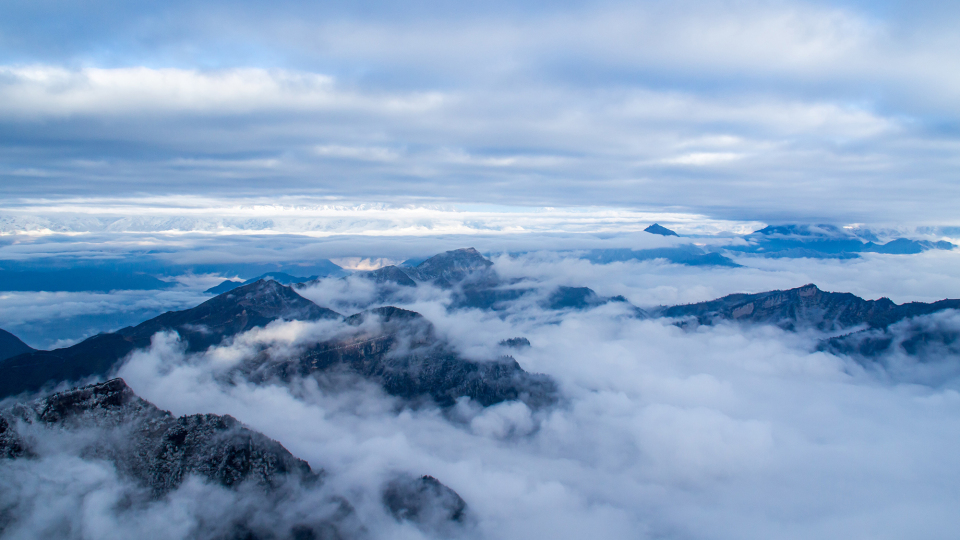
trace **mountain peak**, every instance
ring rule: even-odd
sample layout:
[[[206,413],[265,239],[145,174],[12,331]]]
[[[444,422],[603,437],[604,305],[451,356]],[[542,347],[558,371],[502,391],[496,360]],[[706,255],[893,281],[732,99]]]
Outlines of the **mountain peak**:
[[[645,232],[664,236],[679,236],[677,233],[656,223],[655,223],[644,229]]]
[[[445,252],[434,256],[424,261],[411,270],[411,274],[422,281],[429,281],[448,286],[454,283],[462,281],[472,273],[486,270],[493,266],[492,262],[485,258],[474,248],[470,247]]]
[[[22,354],[33,351],[34,349],[27,345],[15,335],[0,328],[0,361]]]

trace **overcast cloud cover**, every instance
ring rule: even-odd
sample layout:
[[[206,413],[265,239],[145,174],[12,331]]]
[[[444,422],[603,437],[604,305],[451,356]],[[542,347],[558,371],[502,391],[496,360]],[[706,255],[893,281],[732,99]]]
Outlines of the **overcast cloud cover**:
[[[495,204],[532,207],[589,206],[679,211],[740,220],[812,219],[839,222],[954,224],[955,217],[960,51],[957,7],[948,2],[620,2],[492,3],[470,6],[457,2],[167,2],[160,4],[15,0],[5,3],[0,29],[0,185],[5,209],[42,199],[124,197],[136,205],[154,205],[144,195],[190,194],[218,198],[284,196],[396,204]]]

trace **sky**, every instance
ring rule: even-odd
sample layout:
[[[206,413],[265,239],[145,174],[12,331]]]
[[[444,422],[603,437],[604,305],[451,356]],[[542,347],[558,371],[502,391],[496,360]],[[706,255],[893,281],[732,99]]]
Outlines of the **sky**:
[[[514,209],[549,208],[683,214],[741,223],[795,221],[955,226],[960,116],[960,9],[948,2],[681,1],[677,2],[350,2],[88,2],[6,1],[0,32],[0,217],[44,216],[109,207],[128,217],[170,208],[220,215],[222,209],[282,203],[288,206],[359,205],[461,208],[484,205],[509,218]]]

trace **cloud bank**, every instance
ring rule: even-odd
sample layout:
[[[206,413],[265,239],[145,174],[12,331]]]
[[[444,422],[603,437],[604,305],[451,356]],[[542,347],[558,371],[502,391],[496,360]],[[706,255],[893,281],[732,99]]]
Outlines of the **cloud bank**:
[[[157,335],[149,349],[133,354],[119,372],[139,395],[178,415],[202,412],[233,415],[328,474],[330,491],[345,494],[372,537],[430,537],[435,533],[392,520],[375,494],[394,473],[431,474],[457,491],[468,503],[474,522],[458,534],[479,538],[516,538],[545,535],[561,538],[902,538],[948,538],[956,535],[954,482],[960,475],[951,450],[957,444],[959,395],[956,371],[932,380],[922,366],[903,364],[866,369],[852,359],[815,351],[816,336],[773,329],[722,324],[687,332],[663,320],[636,320],[616,302],[586,311],[543,311],[534,303],[509,312],[449,311],[445,292],[426,287],[411,290],[403,306],[424,313],[440,334],[467,357],[488,358],[503,338],[525,336],[533,346],[511,352],[527,371],[546,373],[559,382],[564,398],[560,406],[536,411],[514,401],[483,409],[464,401],[446,412],[431,406],[410,407],[360,379],[302,379],[283,384],[256,385],[226,376],[238,362],[264,351],[280,359],[339,330],[336,322],[276,322],[201,353],[186,356],[175,335]],[[5,471],[23,505],[56,503],[76,531],[91,531],[106,523],[122,532],[167,518],[184,527],[169,530],[171,538],[190,536],[193,509],[197,501],[230,496],[191,483],[160,503],[130,511],[111,502],[130,487],[104,464],[54,453],[40,461]],[[603,282],[634,298],[651,292],[649,280],[668,280],[681,291],[707,274],[694,267],[687,276],[675,266],[658,271],[652,263],[594,265],[578,260],[551,260],[532,255],[522,259],[498,258],[495,267],[505,277],[526,273],[545,286],[569,280],[592,285]],[[303,293],[326,306],[345,308],[376,302],[361,281],[328,279]],[[890,257],[856,261],[813,261],[804,270],[842,281],[844,276],[889,268]],[[763,275],[756,269],[719,269],[714,287],[723,287],[739,271],[742,285]],[[922,257],[951,255],[934,252],[904,259],[904,272],[949,267]],[[935,324],[956,326],[956,316],[944,313]],[[16,529],[26,535],[41,523],[30,521]],[[772,273],[770,279],[794,280],[794,273]],[[51,477],[33,466],[61,472]]]
[[[772,3],[585,3],[497,5],[470,8],[429,1],[403,11],[384,1],[349,7],[259,3],[145,6],[124,8],[94,1],[81,14],[65,3],[43,9],[18,2],[0,29],[0,121],[4,143],[0,156],[3,198],[124,196],[136,207],[142,197],[172,193],[256,199],[279,194],[383,201],[391,204],[478,203],[517,206],[663,208],[741,220],[806,219],[848,222],[955,223],[948,201],[955,200],[956,110],[956,10],[938,4]],[[53,17],[60,22],[54,48],[49,28],[35,23]]]

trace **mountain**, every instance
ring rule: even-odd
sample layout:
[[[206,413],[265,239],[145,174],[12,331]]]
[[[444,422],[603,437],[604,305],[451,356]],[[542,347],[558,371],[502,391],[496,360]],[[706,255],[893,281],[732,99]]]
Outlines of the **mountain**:
[[[85,386],[14,406],[0,417],[0,459],[28,459],[52,452],[68,452],[80,459],[93,458],[112,462],[120,476],[146,489],[149,499],[161,499],[179,488],[192,475],[252,499],[257,512],[237,512],[213,521],[210,537],[256,539],[281,538],[361,538],[365,536],[351,505],[344,498],[322,491],[323,474],[312,471],[309,464],[291,454],[280,443],[247,428],[229,415],[199,414],[177,417],[138,397],[120,378]],[[464,521],[466,504],[458,494],[431,476],[413,477],[399,475],[389,482],[381,494],[385,509],[399,519],[421,524],[445,522],[455,525]],[[292,521],[285,509],[305,499],[315,503],[314,512],[297,515]],[[47,444],[39,445],[33,442],[38,429],[44,431]],[[16,520],[16,515],[4,515],[4,525]],[[60,439],[59,444],[49,445],[50,439]]]
[[[256,382],[341,371],[350,372],[378,384],[388,393],[411,400],[431,399],[443,407],[453,405],[459,397],[468,397],[485,406],[517,398],[535,407],[554,403],[557,399],[557,385],[546,376],[526,373],[511,356],[479,362],[463,359],[451,347],[436,336],[433,325],[418,313],[393,307],[382,307],[345,318],[347,333],[312,346],[292,357],[276,359],[263,352],[237,369]],[[112,333],[95,336],[71,347],[50,351],[32,351],[0,362],[0,397],[38,390],[45,385],[80,380],[86,377],[108,375],[132,350],[149,346],[151,337],[161,331],[177,331],[188,352],[202,351],[230,337],[279,319],[296,320],[342,319],[336,312],[318,306],[278,282],[261,280],[213,298],[192,309],[166,313],[137,325]]]
[[[891,324],[874,326],[825,340],[819,344],[818,350],[850,356],[854,358],[874,360],[891,354],[900,353],[921,362],[931,364],[942,363],[946,360],[960,358],[960,317],[956,311],[948,311],[960,308],[955,301],[942,301],[929,304],[903,304],[897,312],[900,317],[890,316]]]
[[[114,290],[157,290],[172,287],[173,282],[166,282],[149,275],[135,272],[120,271],[101,268],[73,268],[69,269],[8,270],[0,269],[0,291],[91,291],[106,292]]]
[[[390,265],[371,271],[364,271],[356,272],[353,276],[372,281],[377,284],[392,284],[407,287],[416,287],[417,283],[402,269],[394,265]]]
[[[30,352],[34,350],[10,332],[0,329],[0,361],[4,360],[11,357]]]
[[[307,463],[294,457],[278,443],[244,427],[232,417],[209,414],[191,415],[177,418],[135,395],[122,379],[113,379],[107,382],[81,387],[15,406],[12,410],[12,420],[67,429],[132,427],[133,445],[98,449],[89,453],[111,457],[120,470],[149,488],[157,498],[177,488],[189,474],[195,474],[227,487],[250,481],[266,487],[276,487],[291,474],[301,481],[316,481],[317,477]],[[108,438],[99,438],[89,443],[95,445],[113,445],[119,442]],[[21,455],[28,456],[34,452],[27,443],[20,440]]]
[[[219,343],[224,339],[282,318],[288,320],[311,320],[341,317],[335,312],[318,306],[298,295],[291,288],[272,281],[261,280],[220,295],[188,310],[168,312],[133,327],[128,327],[113,333],[100,334],[70,347],[48,351],[33,351],[0,361],[0,397],[38,390],[46,384],[80,380],[85,377],[107,375],[116,364],[134,349],[148,346],[153,335],[161,331],[177,331],[186,344],[188,351],[198,351]]]
[[[578,310],[587,309],[605,304],[611,302],[628,302],[623,296],[605,297],[599,296],[592,289],[585,287],[576,287],[560,286],[555,289],[546,300],[545,307],[549,309],[559,310],[572,308]]]
[[[931,249],[952,249],[956,246],[946,241],[913,240],[905,238],[898,238],[883,244],[871,231],[860,229],[849,229],[827,224],[810,225],[802,224],[787,224],[766,227],[744,237],[748,244],[744,246],[726,246],[727,250],[751,253],[771,257],[839,258],[857,258],[859,253],[871,252],[887,254],[914,254]]]
[[[667,317],[695,320],[696,324],[711,324],[723,320],[771,324],[790,330],[806,327],[827,331],[836,331],[863,325],[873,328],[885,328],[892,324],[907,318],[960,307],[960,300],[943,300],[929,304],[917,302],[898,305],[886,298],[875,300],[865,300],[849,293],[822,292],[816,285],[809,284],[798,288],[783,291],[779,290],[752,294],[732,294],[713,301],[671,307],[660,310],[657,314]]]
[[[256,277],[242,282],[233,280],[226,280],[217,285],[206,290],[205,293],[220,294],[227,292],[243,285],[247,285],[262,280],[270,280],[275,281],[284,285],[289,285],[306,282],[318,279],[318,276],[300,277],[281,272],[269,272]]]
[[[485,258],[475,248],[462,248],[436,255],[405,271],[410,277],[418,281],[430,282],[442,287],[449,288],[476,273],[484,272],[492,267],[493,263]]]
[[[644,229],[645,232],[664,236],[679,236],[677,233],[658,224],[656,222]]]
[[[312,346],[296,357],[285,361],[275,359],[264,353],[241,366],[238,370],[255,383],[278,379],[282,381],[320,373],[350,373],[375,382],[390,394],[412,400],[428,398],[444,408],[454,405],[458,398],[469,397],[484,407],[509,400],[520,400],[534,408],[557,402],[558,388],[548,376],[525,372],[511,356],[477,362],[464,359],[437,337],[433,325],[418,313],[394,307],[380,307],[348,317],[345,322],[352,328],[341,336]]]
[[[633,260],[648,260],[663,259],[672,263],[693,266],[713,266],[740,267],[733,260],[718,253],[709,253],[694,245],[688,245],[671,248],[658,248],[635,250],[623,248],[611,249],[597,249],[589,251],[581,257],[596,264],[605,264]]]
[[[204,293],[219,295],[232,290],[243,285],[244,283],[243,281],[235,280],[224,280],[219,284],[204,291]]]

